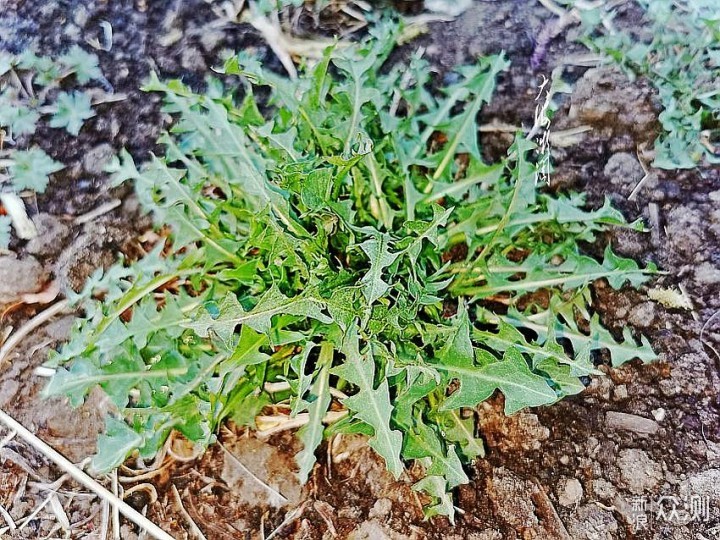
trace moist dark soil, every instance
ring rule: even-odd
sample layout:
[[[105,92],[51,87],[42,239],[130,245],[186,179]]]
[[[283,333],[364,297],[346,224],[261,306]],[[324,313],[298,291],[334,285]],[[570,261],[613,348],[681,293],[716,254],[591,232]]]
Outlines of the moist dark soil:
[[[456,524],[441,518],[423,521],[421,497],[411,489],[416,469],[395,482],[361,437],[337,437],[322,447],[317,468],[306,486],[297,484],[293,456],[299,448],[292,432],[282,432],[265,441],[229,425],[219,432],[220,443],[195,459],[185,459],[182,441],[175,441],[165,465],[145,479],[120,469],[120,482],[128,502],[178,539],[194,537],[188,515],[207,538],[378,539],[713,539],[720,535],[720,475],[720,316],[720,169],[703,166],[683,172],[652,170],[650,151],[658,129],[659,104],[652,86],[642,79],[632,82],[610,66],[586,66],[586,50],[574,42],[578,29],[571,26],[540,52],[537,39],[554,16],[538,2],[476,0],[456,21],[430,23],[428,32],[401,48],[399,59],[421,46],[437,71],[438,82],[451,77],[452,68],[483,54],[505,52],[513,65],[500,81],[495,99],[482,113],[482,124],[532,125],[539,83],[557,66],[565,65],[565,77],[574,87],[553,120],[554,132],[585,125],[592,130],[554,147],[555,169],[548,190],[583,190],[591,207],[608,198],[631,220],[643,218],[649,232],[615,231],[587,250],[597,254],[608,241],[620,253],[657,266],[664,272],[640,290],[615,291],[601,282],[593,286],[594,305],[604,324],[620,337],[625,328],[646,336],[661,358],[650,366],[634,363],[615,370],[601,354],[595,359],[603,374],[592,379],[584,393],[552,406],[504,417],[501,395],[472,410],[488,453],[469,468],[471,483],[458,489]],[[220,20],[217,1],[5,0],[0,17],[0,49],[16,52],[33,47],[40,54],[59,55],[76,42],[89,50],[87,40],[102,39],[101,22],[113,26],[112,49],[96,51],[109,85],[126,99],[101,106],[76,139],[51,128],[39,132],[33,141],[68,167],[53,176],[49,190],[28,205],[46,234],[40,246],[16,242],[11,247],[19,259],[1,258],[0,290],[7,291],[21,261],[35,269],[34,279],[17,279],[16,295],[48,289],[50,282],[77,289],[96,268],[110,266],[121,253],[134,257],[143,252],[139,236],[151,227],[128,188],[110,190],[101,164],[126,147],[138,162],[148,158],[167,119],[156,97],[138,90],[150,69],[200,88],[225,51],[252,49],[273,69],[283,68],[251,26]],[[39,394],[45,381],[34,370],[67,335],[75,316],[69,312],[54,317],[28,335],[0,368],[0,407],[78,464],[92,453],[107,405],[99,392],[77,411],[59,400],[43,400]],[[67,480],[47,487],[63,474],[19,439],[0,429],[0,505],[18,526],[8,538],[44,538],[63,535],[59,505],[47,503],[52,488],[71,526],[67,538],[106,538],[107,506]],[[1,325],[18,328],[49,306],[6,298]],[[504,153],[510,141],[508,133],[484,131],[481,138],[488,159]],[[658,288],[685,292],[692,310],[652,301]],[[618,7],[618,25],[642,31],[641,14],[627,3]],[[332,22],[306,18],[296,22],[304,33],[333,32]],[[74,218],[115,199],[120,205],[81,226]],[[121,538],[145,537],[129,523],[122,522]],[[422,9],[418,2],[401,2],[411,13]]]

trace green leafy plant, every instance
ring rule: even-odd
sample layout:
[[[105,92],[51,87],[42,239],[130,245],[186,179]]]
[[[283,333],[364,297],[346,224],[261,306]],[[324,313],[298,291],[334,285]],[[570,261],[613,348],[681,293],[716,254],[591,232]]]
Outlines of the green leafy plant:
[[[63,165],[53,159],[37,146],[31,146],[32,138],[41,119],[51,115],[47,125],[64,129],[73,136],[77,136],[85,120],[93,116],[90,97],[86,93],[77,90],[71,93],[58,91],[59,85],[67,86],[69,81],[82,86],[93,80],[104,80],[98,65],[97,55],[88,53],[78,46],[74,46],[65,54],[55,59],[37,55],[29,50],[17,56],[0,51],[0,192],[18,193],[29,189],[39,194],[45,191],[51,174],[62,169]],[[6,249],[10,241],[10,219],[3,217],[0,221],[0,249]]]
[[[173,429],[200,445],[212,444],[219,425],[227,419],[252,427],[262,407],[271,403],[306,422],[298,435],[305,448],[297,456],[301,479],[306,481],[316,461],[315,452],[323,437],[336,433],[363,433],[397,479],[408,461],[417,460],[427,472],[415,486],[431,498],[427,514],[454,517],[451,489],[469,481],[462,464],[484,455],[471,411],[499,390],[509,415],[525,407],[547,405],[584,388],[581,378],[596,372],[590,354],[604,349],[615,366],[637,357],[649,362],[655,355],[645,339],[639,345],[629,333],[619,342],[590,311],[590,283],[604,277],[612,287],[643,284],[654,271],[607,251],[602,262],[581,253],[579,246],[611,227],[630,227],[610,204],[588,211],[581,195],[554,196],[536,187],[535,144],[518,134],[505,159],[491,165],[483,160],[478,143],[477,113],[492,97],[496,78],[509,64],[502,56],[487,57],[459,69],[456,83],[432,93],[430,65],[418,56],[381,74],[394,39],[390,29],[380,25],[378,39],[344,51],[332,51],[294,82],[265,70],[252,58],[241,54],[226,61],[225,74],[237,75],[242,97],[213,90],[200,95],[178,81],[163,82],[153,75],[144,90],[163,93],[166,111],[177,118],[171,132],[162,136],[166,154],[138,168],[126,151],[111,167],[115,185],[132,179],[140,201],[171,234],[142,259],[98,272],[72,300],[86,310],[67,344],[47,362],[57,370],[44,393],[67,396],[75,406],[98,384],[118,407],[99,443],[94,465],[100,471],[120,465],[132,452],[143,458],[153,457]],[[269,99],[258,106],[257,89]]]
[[[599,23],[603,15],[602,8],[581,11],[587,30],[584,41],[588,47],[604,54],[621,67],[632,77],[645,76],[657,88],[663,109],[659,119],[665,132],[655,141],[656,156],[653,165],[664,169],[694,168],[703,158],[713,164],[720,163],[720,90],[717,82],[720,78],[720,13],[714,0],[689,0],[682,2],[667,0],[638,0],[648,22],[647,39],[639,39],[627,31],[598,33]]]

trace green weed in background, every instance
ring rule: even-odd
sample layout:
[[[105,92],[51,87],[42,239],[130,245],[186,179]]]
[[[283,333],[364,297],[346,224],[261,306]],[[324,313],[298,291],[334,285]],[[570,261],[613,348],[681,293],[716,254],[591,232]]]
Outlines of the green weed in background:
[[[93,468],[108,471],[135,453],[145,460],[155,455],[173,429],[202,446],[211,444],[222,421],[253,427],[264,406],[275,403],[308,420],[297,434],[305,447],[297,456],[300,479],[306,482],[316,461],[315,452],[324,437],[337,433],[364,433],[396,479],[412,459],[424,465],[426,475],[414,486],[431,497],[426,514],[454,517],[452,488],[469,481],[463,465],[484,454],[471,410],[499,390],[508,415],[526,407],[550,404],[585,388],[581,379],[596,372],[590,354],[603,349],[615,367],[636,357],[648,362],[656,357],[645,338],[639,343],[628,333],[618,342],[590,310],[590,283],[604,277],[613,288],[644,283],[654,271],[606,250],[602,261],[583,254],[578,245],[613,227],[631,227],[609,203],[587,211],[582,194],[551,195],[536,186],[535,144],[519,133],[505,158],[497,163],[485,163],[478,144],[477,114],[493,95],[496,78],[509,64],[501,54],[458,68],[457,82],[433,93],[430,65],[416,54],[407,65],[385,66],[397,29],[380,24],[371,40],[350,49],[331,51],[294,81],[265,70],[255,59],[241,54],[227,60],[224,73],[236,77],[242,92],[229,92],[213,81],[202,95],[178,81],[163,82],[153,75],[144,90],[163,93],[165,111],[176,118],[171,131],[162,136],[164,155],[138,167],[126,151],[112,168],[114,185],[133,180],[140,202],[171,235],[143,259],[96,272],[83,291],[70,299],[85,311],[67,344],[47,362],[56,372],[44,394],[65,396],[76,406],[99,384],[117,408],[99,441]]]
[[[89,95],[80,90],[69,92],[59,90],[61,84],[73,78],[75,86],[84,85],[94,80],[104,80],[98,65],[97,55],[88,53],[78,46],[74,46],[65,54],[55,59],[37,55],[30,51],[15,55],[0,51],[0,193],[17,193],[28,190],[38,193],[45,191],[51,174],[60,170],[65,166],[51,158],[37,146],[21,149],[19,143],[29,141],[35,133],[38,123],[47,117],[49,127],[64,128],[70,135],[77,136],[85,120],[94,116]],[[0,249],[6,249],[10,241],[10,216],[0,216]]]
[[[666,169],[692,168],[698,165],[703,159],[712,164],[720,164],[720,7],[715,0],[688,0],[681,2],[670,0],[637,0],[645,12],[646,32],[641,32],[642,40],[628,30],[600,31],[599,23],[603,14],[602,8],[580,11],[587,30],[583,42],[590,48],[606,55],[632,77],[644,76],[656,87],[663,110],[659,117],[664,132],[655,141],[656,156],[653,166]]]

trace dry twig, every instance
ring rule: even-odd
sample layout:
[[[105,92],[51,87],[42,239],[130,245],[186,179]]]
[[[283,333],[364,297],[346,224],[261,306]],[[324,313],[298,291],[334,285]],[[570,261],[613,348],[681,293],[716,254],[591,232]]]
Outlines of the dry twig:
[[[32,433],[2,410],[0,410],[0,423],[17,432],[19,436],[37,451],[53,462],[58,467],[69,474],[73,479],[105,500],[117,506],[120,513],[135,524],[144,529],[157,540],[174,540],[171,536],[123,501],[119,499],[83,471],[79,469],[66,458]]]

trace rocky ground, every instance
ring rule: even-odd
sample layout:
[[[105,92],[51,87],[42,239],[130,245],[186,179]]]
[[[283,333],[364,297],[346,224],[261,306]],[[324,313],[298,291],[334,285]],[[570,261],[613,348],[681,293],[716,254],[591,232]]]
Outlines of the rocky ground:
[[[476,413],[488,455],[471,467],[471,483],[458,489],[458,521],[453,527],[444,519],[423,522],[420,502],[410,488],[413,471],[395,483],[361,438],[334,439],[307,486],[297,485],[292,457],[298,445],[289,431],[264,440],[226,428],[219,435],[222,442],[197,459],[184,461],[180,442],[172,451],[173,458],[150,478],[119,476],[129,502],[179,539],[197,537],[189,524],[191,518],[207,538],[502,539],[720,539],[720,493],[720,316],[720,170],[707,167],[681,172],[652,170],[647,152],[657,129],[658,102],[651,86],[606,66],[586,67],[585,49],[573,43],[574,27],[554,41],[536,71],[532,69],[533,39],[553,15],[537,2],[478,0],[457,21],[431,23],[429,33],[404,46],[406,52],[422,45],[442,78],[453,66],[479,55],[505,50],[514,65],[499,85],[497,97],[483,113],[483,123],[531,124],[540,77],[562,63],[574,89],[553,121],[555,131],[584,125],[592,128],[572,144],[554,149],[556,168],[550,188],[586,190],[590,204],[599,204],[606,195],[631,219],[642,217],[650,230],[645,234],[620,231],[607,238],[618,252],[657,265],[665,272],[646,288],[616,292],[599,282],[592,291],[604,324],[620,333],[625,326],[648,337],[661,358],[657,363],[613,369],[605,366],[583,394],[549,407],[504,417],[500,398],[484,403]],[[119,148],[126,147],[140,160],[148,155],[165,122],[155,97],[137,91],[149,69],[199,85],[223,50],[256,49],[272,65],[279,64],[250,26],[221,20],[211,2],[197,1],[8,0],[0,18],[0,48],[17,52],[27,47],[54,54],[102,35],[101,21],[109,21],[114,31],[111,51],[96,51],[109,84],[127,99],[102,106],[77,138],[59,137],[54,129],[38,135],[38,144],[69,167],[54,176],[49,191],[30,206],[41,235],[37,241],[12,244],[13,254],[0,256],[0,301],[3,327],[18,329],[59,300],[30,304],[26,295],[51,290],[52,285],[78,287],[94,269],[111,264],[120,253],[137,253],[138,236],[150,226],[129,190],[108,190],[103,165]],[[65,479],[41,455],[0,429],[0,506],[17,528],[6,532],[8,538],[61,537],[64,525],[71,524],[72,538],[102,538],[111,515],[103,503]],[[78,464],[92,452],[105,407],[99,394],[78,410],[38,396],[44,382],[34,371],[68,333],[74,314],[61,311],[28,334],[0,365],[0,407]],[[692,309],[668,305],[657,289],[684,290]],[[500,152],[507,143],[502,133],[483,133],[485,152]],[[636,12],[626,6],[618,8],[620,24],[641,25]],[[87,221],[77,218],[108,203],[115,208]],[[136,538],[139,534],[128,524],[122,524],[121,538]],[[268,492],[265,483],[282,493],[287,502]]]

